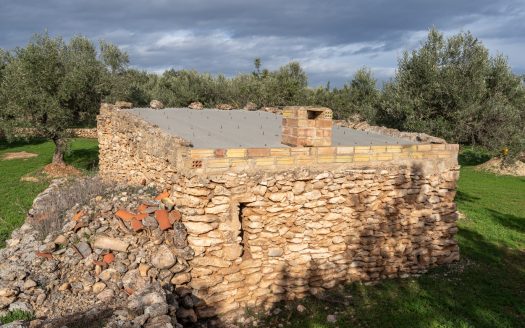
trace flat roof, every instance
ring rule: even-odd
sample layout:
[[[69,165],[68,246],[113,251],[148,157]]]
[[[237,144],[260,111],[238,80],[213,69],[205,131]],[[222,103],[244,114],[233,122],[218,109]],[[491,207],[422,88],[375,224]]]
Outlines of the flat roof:
[[[197,110],[186,108],[168,108],[161,110],[155,110],[148,108],[135,108],[125,110],[160,128],[173,135],[179,136],[192,143],[194,148],[240,148],[289,147],[281,143],[281,131],[282,115],[261,111],[227,110],[209,109]],[[369,145],[416,144],[412,141],[369,132],[360,131],[349,128],[333,125],[333,133],[332,146],[353,146],[358,145],[365,146]]]

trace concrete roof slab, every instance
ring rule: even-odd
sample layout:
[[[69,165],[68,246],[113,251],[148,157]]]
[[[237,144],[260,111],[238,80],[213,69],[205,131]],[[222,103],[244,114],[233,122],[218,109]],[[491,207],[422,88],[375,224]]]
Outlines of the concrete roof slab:
[[[289,147],[281,143],[281,129],[282,115],[262,111],[226,110],[210,109],[197,110],[186,108],[169,108],[161,110],[155,110],[148,108],[134,108],[127,111],[160,128],[171,134],[181,137],[191,142],[194,148],[236,148]],[[412,141],[378,134],[360,131],[334,125],[332,145],[336,146],[414,144]]]

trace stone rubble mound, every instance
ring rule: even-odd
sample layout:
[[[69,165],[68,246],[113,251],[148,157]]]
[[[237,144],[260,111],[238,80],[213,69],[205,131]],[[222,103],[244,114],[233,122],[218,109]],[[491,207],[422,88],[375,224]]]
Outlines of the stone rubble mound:
[[[193,102],[188,105],[188,108],[196,110],[201,110],[205,107],[204,106],[201,102],[197,101]]]
[[[423,133],[398,131],[399,130],[382,126],[376,126],[368,124],[367,122],[358,116],[354,115],[347,120],[334,120],[334,124],[343,127],[345,127],[360,131],[376,133],[379,134],[423,143],[442,144],[447,144],[446,140]]]
[[[187,261],[193,258],[194,252],[187,244],[187,232],[184,224],[180,222],[181,215],[166,191],[154,198],[144,188],[131,192],[116,188],[92,199],[85,205],[77,205],[65,213],[63,229],[50,234],[41,241],[36,226],[26,223],[12,234],[5,248],[0,250],[0,315],[16,309],[32,313],[36,319],[27,325],[34,327],[62,327],[68,324],[67,318],[81,321],[97,311],[96,320],[103,320],[105,327],[182,327],[197,322],[197,317],[193,308],[201,302],[193,296],[187,285],[191,278]]]
[[[230,110],[234,109],[234,106],[231,105],[226,103],[222,103],[217,105],[217,109],[222,110]]]
[[[157,100],[152,100],[150,103],[150,108],[158,110],[163,109],[164,109],[165,106],[164,105],[161,101]]]

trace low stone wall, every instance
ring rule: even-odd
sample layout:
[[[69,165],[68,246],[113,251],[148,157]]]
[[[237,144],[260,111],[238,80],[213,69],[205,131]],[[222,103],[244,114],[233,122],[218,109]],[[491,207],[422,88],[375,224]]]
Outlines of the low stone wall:
[[[377,280],[385,278],[402,277],[423,272],[432,267],[457,260],[459,256],[457,243],[454,239],[457,215],[454,200],[458,168],[453,166],[441,171],[423,163],[415,162],[408,167],[391,166],[369,169],[342,169],[332,172],[303,169],[289,170],[274,174],[265,173],[231,173],[215,176],[178,176],[172,190],[172,196],[182,213],[182,221],[188,229],[188,243],[195,251],[195,258],[190,262],[192,279],[190,283],[195,295],[206,302],[197,312],[204,317],[243,310],[247,306],[270,306],[277,301],[302,297],[310,293],[318,293],[344,282]]]
[[[271,306],[277,301],[302,297],[311,293],[318,293],[344,282],[378,280],[424,272],[432,267],[456,260],[460,257],[455,239],[457,214],[454,199],[458,176],[457,145],[439,144],[423,144],[407,146],[279,148],[271,149],[191,149],[186,141],[175,137],[123,111],[108,110],[99,115],[100,174],[107,178],[134,183],[151,182],[169,190],[188,232],[188,242],[196,257],[189,261],[191,278],[189,285],[200,302],[196,308],[200,317],[238,313],[251,306]]]
[[[177,172],[177,163],[181,160],[182,152],[190,144],[183,139],[175,137],[127,112],[122,111],[111,105],[104,104],[101,108],[100,114],[97,118],[97,128],[99,144],[99,171],[102,176],[117,181],[135,184],[142,184],[154,182],[160,185],[164,185],[171,180],[172,175]]]
[[[423,133],[414,132],[410,132],[400,131],[396,129],[379,126],[370,125],[365,121],[358,120],[353,122],[350,118],[349,120],[340,120],[334,121],[334,124],[339,126],[346,127],[361,131],[376,133],[380,134],[412,141],[424,143],[439,144],[447,144],[446,140]]]

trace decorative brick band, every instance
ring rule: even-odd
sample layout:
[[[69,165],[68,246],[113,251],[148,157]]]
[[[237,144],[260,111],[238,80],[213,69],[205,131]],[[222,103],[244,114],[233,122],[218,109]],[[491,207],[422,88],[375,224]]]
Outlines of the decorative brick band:
[[[420,144],[416,145],[395,145],[375,146],[302,147],[280,148],[240,148],[218,149],[189,149],[182,167],[195,169],[201,172],[213,172],[229,170],[262,169],[277,169],[295,166],[340,164],[351,163],[366,164],[372,162],[379,162],[414,159],[419,160],[450,159],[456,161],[459,148],[458,144]]]

